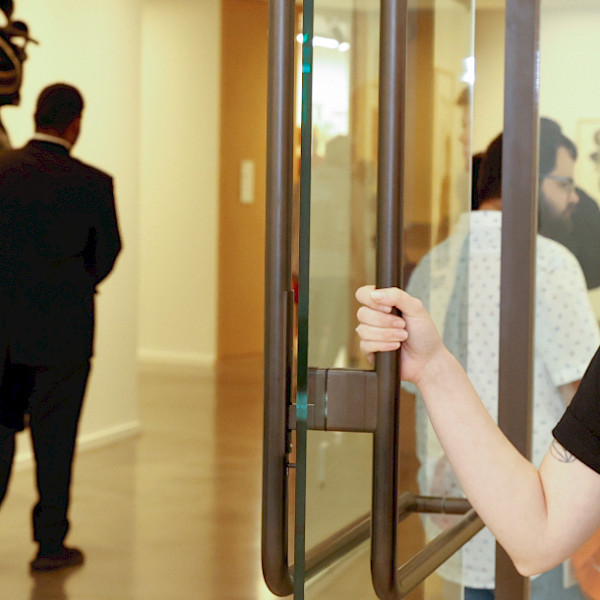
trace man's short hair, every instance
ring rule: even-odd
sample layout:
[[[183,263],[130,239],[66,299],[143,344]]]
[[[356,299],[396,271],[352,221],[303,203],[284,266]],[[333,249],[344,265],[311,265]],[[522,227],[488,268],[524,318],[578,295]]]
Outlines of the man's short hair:
[[[562,133],[560,125],[551,119],[543,117],[540,119],[539,176],[541,180],[556,168],[556,160],[558,149],[562,147],[566,148],[573,160],[577,160],[577,149],[574,143]],[[502,134],[499,134],[489,145],[481,162],[477,179],[477,198],[479,203],[489,199],[501,198],[502,174]]]
[[[574,143],[562,133],[562,130],[559,124],[548,118],[542,117],[540,120],[540,135],[539,158],[539,174],[540,180],[550,174],[556,167],[556,157],[559,147],[565,147],[573,160],[577,160],[577,149]]]
[[[502,194],[502,134],[499,134],[490,144],[487,149],[481,160],[477,177],[477,204],[490,199],[501,198]]]
[[[52,129],[57,131],[63,133],[74,120],[81,115],[84,105],[83,97],[79,91],[74,87],[70,85],[62,83],[58,83],[47,87],[43,89],[39,96],[34,117],[35,121],[36,129]]]

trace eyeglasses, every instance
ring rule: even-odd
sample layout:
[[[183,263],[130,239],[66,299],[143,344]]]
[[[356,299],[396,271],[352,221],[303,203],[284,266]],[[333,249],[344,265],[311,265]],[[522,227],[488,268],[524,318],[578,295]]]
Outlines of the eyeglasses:
[[[557,182],[559,188],[568,194],[574,193],[575,189],[575,183],[573,179],[569,177],[554,175],[547,175],[544,177]]]

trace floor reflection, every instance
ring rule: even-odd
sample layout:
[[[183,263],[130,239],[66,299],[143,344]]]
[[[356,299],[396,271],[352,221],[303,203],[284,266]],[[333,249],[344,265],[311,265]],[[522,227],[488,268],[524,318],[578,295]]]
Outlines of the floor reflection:
[[[33,470],[17,469],[0,516],[0,600],[260,600],[275,600],[263,582],[260,562],[262,441],[262,361],[256,357],[224,363],[214,375],[152,373],[140,378],[141,434],[101,449],[79,453],[75,466],[71,519],[72,528],[66,543],[83,549],[86,559],[83,566],[53,573],[29,574],[29,563],[36,551],[31,539],[30,511],[35,499]],[[307,588],[307,599],[336,600],[340,598],[374,598],[369,573],[369,554],[366,546],[358,551],[356,558],[343,565],[328,581],[321,577]],[[401,463],[415,476],[410,456],[401,455]],[[420,538],[415,528],[408,537],[417,544]],[[410,436],[404,435],[411,449],[415,444]],[[406,426],[413,422],[409,414],[405,420]]]
[[[87,559],[83,566],[53,573],[29,574],[29,563],[36,551],[31,539],[30,510],[36,499],[32,469],[16,469],[0,518],[0,600],[197,600],[274,600],[264,585],[260,565],[260,506],[262,455],[262,360],[252,359],[226,366],[223,377],[185,373],[145,373],[140,380],[142,431],[138,436],[101,449],[79,453],[75,466],[71,519],[72,527],[66,543],[82,548]]]
[[[28,600],[69,600],[65,588],[66,581],[84,567],[80,566],[61,570],[56,572],[36,573],[32,573],[33,586]]]

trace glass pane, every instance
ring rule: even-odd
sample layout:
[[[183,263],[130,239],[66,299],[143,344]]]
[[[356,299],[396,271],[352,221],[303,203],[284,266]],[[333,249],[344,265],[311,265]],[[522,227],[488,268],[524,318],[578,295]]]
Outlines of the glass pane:
[[[542,0],[540,35],[540,97],[539,234],[537,244],[534,386],[533,460],[538,465],[551,440],[551,429],[561,416],[600,341],[597,322],[600,315],[600,132],[600,104],[596,101],[600,85],[594,75],[597,69],[596,48],[600,47],[597,34],[600,23],[600,3],[577,0]],[[577,553],[570,562],[532,582],[532,598],[540,598],[553,584],[556,598],[585,598],[578,583],[590,594],[591,551],[582,557]]]
[[[380,2],[315,0],[312,78],[312,143],[310,185],[310,263],[307,365],[314,367],[367,367],[360,359],[354,332],[356,306],[352,299],[356,286],[375,280],[376,200]],[[464,238],[468,230],[468,213],[471,203],[470,137],[473,70],[473,7],[463,0],[412,1],[410,5],[406,142],[403,156],[405,172],[405,282],[427,252],[457,233]],[[307,431],[306,551],[371,509],[372,435]],[[347,597],[375,598],[371,583],[368,544],[362,545],[347,558],[306,585],[306,596],[315,599]],[[434,447],[428,429],[418,435],[415,425],[418,404],[408,389],[402,397],[401,491],[424,492],[429,487],[418,483],[419,456],[426,468],[429,457],[416,449]],[[433,521],[413,515],[400,524],[398,558],[400,564],[424,546],[427,536],[423,525]],[[462,589],[446,583],[437,573],[410,594],[409,598],[461,597]],[[422,267],[428,301],[440,311],[446,299],[432,292],[436,272]],[[460,323],[456,332],[457,350],[466,350],[467,328]],[[463,264],[454,289],[465,291],[469,279]],[[465,244],[451,246],[455,265],[464,256]],[[457,518],[444,518],[444,525]]]
[[[356,307],[353,300],[354,289],[364,282],[374,280],[375,271],[376,174],[379,32],[379,2],[337,2],[315,0],[313,59],[313,145],[312,152],[308,364],[314,367],[366,367],[361,361],[354,329]],[[371,510],[372,434],[309,431],[307,447],[307,513],[306,542],[308,550]],[[369,547],[365,544],[354,552],[350,562],[362,556],[362,568],[351,568],[355,590],[360,588],[364,598],[374,597],[368,565]],[[339,576],[319,578],[307,586],[307,598],[321,598],[328,586],[341,593],[335,581],[341,581]]]
[[[497,416],[497,398],[501,201],[501,134],[503,123],[504,38],[504,1],[479,1],[476,16],[469,0],[411,0],[410,7],[405,149],[402,159],[405,175],[404,283],[428,305],[448,345],[464,365],[492,416]],[[533,460],[537,463],[549,445],[551,430],[599,342],[600,285],[600,116],[594,66],[600,10],[596,0],[542,0],[541,37],[539,228],[537,247],[533,439]],[[379,12],[368,3],[316,0],[314,70],[310,268],[308,363],[314,367],[362,366],[353,333],[354,313],[351,297],[357,285],[374,280],[375,200]],[[307,518],[306,547],[313,546],[370,508],[370,435],[308,432]],[[413,389],[406,385],[402,393],[402,489],[428,495],[457,496],[461,493]],[[462,598],[463,586],[479,589],[494,587],[494,539],[485,530],[410,595],[415,598]],[[370,589],[367,545],[308,585],[307,594],[312,598],[345,597],[355,590],[360,598],[375,597]],[[582,572],[566,564],[532,582],[533,598],[583,598],[577,584]],[[401,527],[399,555],[401,561],[457,518],[435,515],[408,519]],[[572,319],[565,331],[565,313]]]
[[[447,345],[465,367],[469,367],[473,330],[470,320],[473,303],[470,293],[471,271],[469,267],[473,251],[471,203],[472,163],[472,105],[475,64],[473,41],[474,9],[471,3],[448,0],[429,3],[412,1],[409,22],[408,85],[406,103],[407,120],[405,145],[404,284],[409,292],[420,298],[429,309]],[[424,407],[413,386],[404,385],[402,400],[404,412],[408,406],[414,407],[413,449],[408,455],[415,465],[404,481],[409,490],[424,496],[459,497],[463,495],[427,417]],[[419,590],[423,598],[462,599],[464,583],[473,585],[466,570],[470,562],[460,550],[426,580]],[[421,546],[458,521],[461,517],[440,514],[421,516]],[[494,571],[493,542],[485,567]],[[497,345],[498,328],[495,322],[494,336]]]
[[[313,54],[313,95],[312,100],[313,122],[311,188],[310,271],[310,295],[308,361],[310,366],[327,367],[343,367],[356,365],[358,359],[353,326],[355,309],[351,301],[356,282],[372,280],[375,272],[376,170],[379,16],[378,9],[346,3],[317,0],[315,6]]]

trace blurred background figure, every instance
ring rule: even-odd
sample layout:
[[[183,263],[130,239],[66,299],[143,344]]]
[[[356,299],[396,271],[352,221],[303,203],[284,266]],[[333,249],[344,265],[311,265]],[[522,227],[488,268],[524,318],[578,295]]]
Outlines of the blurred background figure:
[[[6,22],[0,28],[0,107],[11,105],[18,105],[20,101],[20,92],[23,76],[23,64],[27,58],[26,47],[29,42],[38,43],[29,36],[28,27],[23,21],[12,20],[14,5],[12,0],[0,0],[0,10]],[[2,122],[2,116],[0,111],[0,150],[11,147],[9,135]]]
[[[539,217],[538,230],[541,235],[559,242],[570,250],[576,257],[584,273],[588,290],[600,287],[600,209],[596,200],[580,187],[575,184],[573,177],[559,177],[552,173],[555,167],[555,158],[553,150],[558,140],[562,140],[564,150],[562,157],[565,161],[577,161],[578,151],[574,143],[563,134],[561,126],[554,120],[542,116],[540,123],[539,196]],[[472,209],[476,210],[479,206],[478,181],[483,153],[472,156],[473,185],[472,190]]]
[[[600,339],[600,333],[588,296],[584,276],[576,258],[562,245],[548,238],[554,233],[571,230],[571,216],[579,201],[574,185],[576,148],[555,123],[547,119],[542,121],[540,131],[540,229],[536,244],[536,270],[532,461],[539,466],[552,440],[551,429],[571,400]],[[496,421],[498,409],[498,387],[502,202],[502,137],[500,133],[488,147],[481,160],[477,184],[477,209],[464,214],[453,234],[426,254],[413,273],[406,290],[424,302],[443,336],[444,342],[463,365],[489,413]],[[464,586],[464,600],[493,600],[495,584],[495,540],[489,530],[484,529],[462,548],[462,552],[442,566],[437,573],[444,579],[449,598],[456,593],[453,584]],[[418,478],[421,494],[448,497],[463,495],[461,489],[428,421],[423,402],[417,404],[417,453],[420,463]],[[531,596],[534,600],[584,600],[580,588],[564,577],[562,565],[532,581]],[[452,516],[425,518],[426,535],[430,540],[450,524]]]
[[[552,178],[551,172],[553,168],[552,157],[544,149],[549,145],[544,143],[544,138],[540,137],[540,180],[539,233],[559,242],[568,248],[578,259],[585,276],[588,290],[600,286],[600,209],[596,201],[585,191],[576,185],[572,178],[561,180],[554,178],[557,184],[562,187],[562,199],[553,200],[553,196],[549,197],[548,183],[543,181]],[[541,118],[541,136],[548,138],[563,135],[559,124],[549,118]],[[570,153],[574,160],[577,159],[578,153],[576,146],[572,145]],[[564,202],[564,210],[562,214],[554,209]]]

